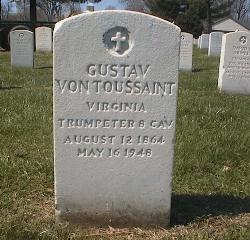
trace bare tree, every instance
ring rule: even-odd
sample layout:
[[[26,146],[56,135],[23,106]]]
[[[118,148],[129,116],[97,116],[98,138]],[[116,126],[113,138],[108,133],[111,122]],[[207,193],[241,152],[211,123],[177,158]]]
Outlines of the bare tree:
[[[1,7],[1,19],[3,20],[7,20],[9,15],[9,11],[8,4],[7,2],[2,2]]]
[[[37,6],[44,12],[47,17],[48,21],[59,20],[61,20],[62,16],[63,3],[66,1],[60,0],[37,0]]]
[[[82,12],[81,9],[80,2],[70,1],[66,2],[68,3],[63,4],[63,12],[66,13],[67,13],[68,17],[76,15],[81,13]]]
[[[21,20],[28,20],[29,18],[29,0],[18,0],[20,1],[16,1],[17,14],[20,21]]]
[[[250,4],[248,0],[235,0],[232,6],[232,10],[233,16],[234,16],[236,20],[243,21],[245,18],[247,14],[250,9]]]
[[[79,13],[80,11],[79,3],[84,3],[89,1],[87,0],[37,0],[37,6],[44,12],[48,19],[48,21],[56,21],[60,20],[65,16],[63,15],[65,9],[65,5],[69,7],[70,14],[73,15]],[[102,0],[92,0],[93,3],[97,3],[101,1]]]

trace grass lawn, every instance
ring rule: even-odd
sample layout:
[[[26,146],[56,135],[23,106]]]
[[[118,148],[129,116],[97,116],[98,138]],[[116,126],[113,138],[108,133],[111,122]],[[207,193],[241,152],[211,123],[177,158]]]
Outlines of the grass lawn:
[[[52,55],[42,54],[36,55],[35,69],[11,69],[9,53],[0,53],[0,164],[0,239],[10,240],[15,239],[29,240],[34,239],[56,239],[60,240],[77,239],[150,239],[189,239],[197,240],[214,239],[229,240],[250,239],[250,96],[229,96],[218,93],[217,83],[219,58],[207,57],[203,51],[195,49],[194,58],[194,69],[192,73],[184,72],[180,73],[180,81],[177,122],[177,130],[173,190],[171,228],[167,230],[159,228],[151,229],[115,229],[111,227],[104,229],[83,229],[78,226],[58,225],[54,223],[53,168],[52,111]]]

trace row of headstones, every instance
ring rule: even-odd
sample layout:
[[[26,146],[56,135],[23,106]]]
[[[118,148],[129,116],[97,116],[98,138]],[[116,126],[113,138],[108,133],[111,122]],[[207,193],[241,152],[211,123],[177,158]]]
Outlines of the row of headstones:
[[[250,93],[250,48],[250,33],[243,31],[239,31],[231,33],[225,34],[221,32],[213,32],[209,34],[202,34],[198,39],[194,39],[192,34],[186,33],[181,33],[180,61],[180,69],[192,71],[192,64],[193,44],[197,46],[202,49],[208,49],[208,56],[220,56],[220,64],[219,71],[218,88],[223,92],[231,94],[242,94],[249,95]]]
[[[191,71],[192,69],[193,44],[202,49],[208,49],[208,55],[211,56],[220,56],[222,43],[222,39],[223,33],[221,32],[213,32],[209,34],[203,34],[198,38],[200,39],[194,39],[192,34],[183,32],[181,34],[180,61],[180,69],[182,70],[186,70]]]
[[[221,52],[222,40],[224,33],[222,32],[212,32],[209,34],[203,34],[197,39],[196,39],[194,43],[196,44],[198,48],[204,49],[208,49],[208,56],[220,56]]]
[[[34,36],[33,32],[26,30],[17,30],[10,32],[10,38],[11,60],[11,64],[12,66],[21,67],[33,67],[34,65]],[[35,37],[36,51],[47,52],[52,52],[52,29],[48,27],[39,27],[35,29]]]
[[[34,58],[33,53],[34,47],[34,43],[33,38],[34,40],[33,32],[26,30],[15,30],[10,33],[11,58],[11,66],[22,67],[33,67]],[[185,70],[192,70],[192,59],[193,45],[192,43],[193,39],[193,35],[188,33],[182,33],[181,38],[181,42],[180,69]],[[52,51],[52,29],[48,27],[39,27],[35,29],[35,37],[36,49],[37,51],[50,52]]]

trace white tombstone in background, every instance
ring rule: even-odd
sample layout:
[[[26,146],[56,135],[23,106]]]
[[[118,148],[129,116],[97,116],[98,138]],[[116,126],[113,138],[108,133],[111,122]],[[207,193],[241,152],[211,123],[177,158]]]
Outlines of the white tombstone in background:
[[[209,45],[209,34],[202,34],[201,37],[200,44],[200,48],[203,49],[208,49]]]
[[[238,31],[240,32],[229,33],[223,35],[221,54],[220,63],[219,73],[218,86],[221,92],[224,92],[230,94],[235,94],[250,95],[250,32]]]
[[[154,224],[167,226],[169,222],[171,197],[172,173],[176,118],[176,107],[178,84],[178,76],[180,37],[180,30],[176,25],[146,14],[126,11],[101,11],[82,14],[64,20],[56,24],[54,34],[54,109],[55,183],[56,213],[58,220],[75,221],[96,225],[100,224],[109,225],[143,225]]]
[[[189,33],[182,32],[181,35],[181,39],[180,56],[180,64],[179,68],[182,70],[187,70],[191,71],[192,69],[192,65],[193,47],[193,35]]]
[[[197,46],[198,46],[198,39],[193,38],[195,39],[193,39],[193,44]]]
[[[36,48],[37,51],[51,52],[52,50],[52,29],[48,27],[39,27],[35,29]]]
[[[17,67],[31,67],[31,69],[34,65],[34,36],[33,32],[26,30],[16,30],[10,32],[10,39],[11,59],[11,65]]]
[[[201,35],[200,37],[199,48],[201,48]]]
[[[221,50],[222,41],[222,37],[224,33],[220,32],[213,32],[211,33],[210,33],[209,37],[209,41],[208,56],[220,56]]]

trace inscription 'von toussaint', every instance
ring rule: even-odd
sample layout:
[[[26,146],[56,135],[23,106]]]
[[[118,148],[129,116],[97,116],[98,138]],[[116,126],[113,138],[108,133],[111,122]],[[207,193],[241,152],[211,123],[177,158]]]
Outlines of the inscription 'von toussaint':
[[[58,79],[55,80],[59,89],[62,94],[68,92],[72,94],[78,93],[83,94],[100,94],[104,93],[111,94],[124,94],[129,95],[133,94],[138,95],[172,95],[175,87],[175,82],[167,81],[159,81],[152,79],[145,81],[146,76],[148,75],[151,69],[151,65],[144,65],[140,64],[136,65],[116,64],[89,64],[86,68],[87,77],[79,80],[69,79],[60,80]]]
[[[175,82],[160,82],[148,81],[150,82],[133,81],[129,80],[125,81],[111,81],[95,80],[91,81],[77,80],[56,80],[57,85],[59,88],[61,93],[69,92],[70,93],[75,93],[96,94],[109,93],[118,94],[122,94],[122,93],[127,95],[131,94],[140,95],[172,95],[174,90]]]

